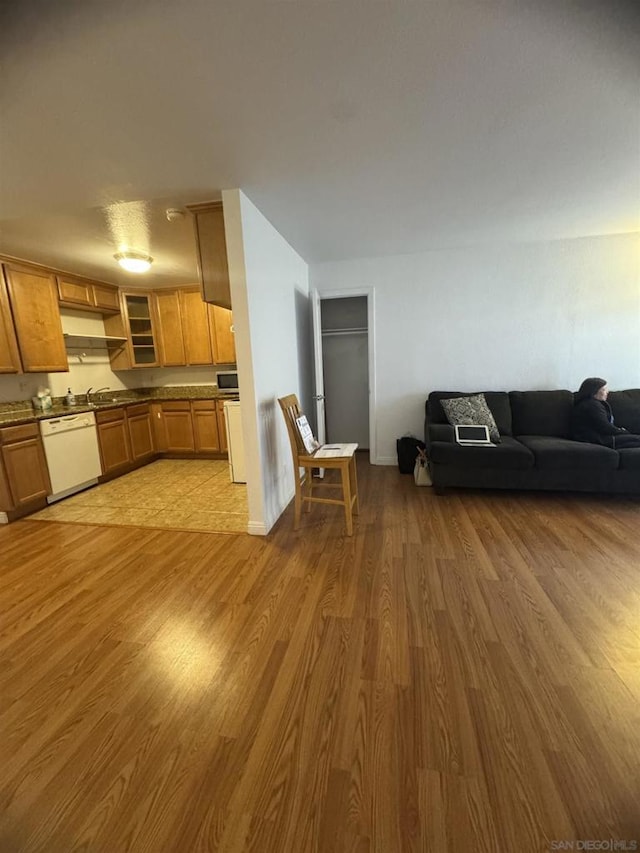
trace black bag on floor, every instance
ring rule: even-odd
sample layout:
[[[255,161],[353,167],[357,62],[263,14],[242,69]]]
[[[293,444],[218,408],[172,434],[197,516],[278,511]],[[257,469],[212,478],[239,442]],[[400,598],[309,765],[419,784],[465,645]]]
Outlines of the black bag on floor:
[[[408,474],[413,474],[416,459],[418,455],[419,448],[423,450],[427,447],[424,442],[412,436],[404,436],[397,440],[397,448],[398,466],[401,473]]]

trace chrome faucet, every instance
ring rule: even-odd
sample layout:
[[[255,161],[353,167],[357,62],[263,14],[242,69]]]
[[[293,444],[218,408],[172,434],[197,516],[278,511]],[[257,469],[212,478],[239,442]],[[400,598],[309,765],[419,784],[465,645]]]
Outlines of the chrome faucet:
[[[93,393],[96,395],[104,391],[111,390],[108,386],[97,389],[94,393],[92,386],[86,392],[86,400],[88,406],[92,404],[91,394]]]

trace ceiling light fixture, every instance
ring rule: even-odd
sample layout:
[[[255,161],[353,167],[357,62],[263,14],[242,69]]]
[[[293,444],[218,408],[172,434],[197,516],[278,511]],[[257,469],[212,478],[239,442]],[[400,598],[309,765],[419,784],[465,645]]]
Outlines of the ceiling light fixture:
[[[185,218],[185,211],[181,209],[177,208],[170,208],[166,210],[165,214],[168,221],[171,222],[179,221]]]
[[[154,259],[144,254],[132,251],[124,251],[113,256],[123,268],[129,272],[138,273],[143,273],[149,270]]]

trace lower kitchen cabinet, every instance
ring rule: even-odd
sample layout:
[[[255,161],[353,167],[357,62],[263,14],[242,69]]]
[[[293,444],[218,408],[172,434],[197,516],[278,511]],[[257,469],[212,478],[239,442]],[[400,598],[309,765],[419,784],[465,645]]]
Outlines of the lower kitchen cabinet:
[[[208,401],[192,401],[193,426],[196,452],[219,452],[221,448],[220,444],[219,431],[216,407],[216,401],[212,400]]]
[[[97,412],[96,419],[100,453],[103,475],[107,475],[130,466],[133,461],[124,407]]]
[[[103,478],[110,479],[149,462],[158,456],[175,454],[184,457],[193,457],[225,454],[227,450],[223,400],[184,400],[147,403],[137,403],[96,411],[96,424]],[[47,496],[51,494],[51,484],[38,423],[30,423],[16,426],[0,428],[0,512],[6,513],[10,520],[45,505]]]
[[[151,415],[149,403],[129,406],[126,409],[126,416],[130,442],[131,456],[133,461],[137,462],[155,454],[155,449],[152,428]]]
[[[154,444],[155,448],[160,453],[167,451],[167,441],[165,423],[161,403],[155,402],[150,405],[150,411]]]
[[[162,411],[167,444],[166,448],[167,452],[195,452],[195,442],[190,401],[172,401],[162,403]]]
[[[46,460],[37,424],[26,424],[0,429],[0,510],[7,512],[27,507],[37,501],[43,502],[51,490]]]
[[[190,400],[154,403],[152,407],[152,420],[157,452],[163,453],[187,455],[210,454],[223,454],[227,452],[226,435],[222,400]]]

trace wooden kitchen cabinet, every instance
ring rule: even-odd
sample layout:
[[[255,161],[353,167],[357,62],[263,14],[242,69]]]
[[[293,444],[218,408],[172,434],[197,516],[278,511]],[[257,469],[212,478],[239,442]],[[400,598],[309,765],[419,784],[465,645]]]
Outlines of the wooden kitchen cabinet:
[[[156,314],[152,302],[152,293],[143,291],[120,292],[121,314],[105,317],[104,324],[106,335],[126,338],[126,345],[109,351],[110,361],[113,370],[123,370],[141,367],[147,368],[160,366],[159,355],[156,336]]]
[[[205,301],[231,310],[230,286],[223,207],[222,201],[186,206],[194,216],[195,237],[202,297]]]
[[[201,293],[198,287],[182,287],[170,290],[154,291],[154,298],[156,321],[156,336],[161,364],[165,366],[207,365],[215,363],[214,352],[216,347],[213,308],[202,300]],[[222,313],[219,321],[222,344],[227,355],[231,352],[225,337],[225,330],[231,327],[225,316],[231,313],[225,309],[219,309]]]
[[[57,285],[59,302],[66,305],[70,305],[75,307],[93,308],[93,297],[90,283],[80,279],[57,276]]]
[[[107,312],[120,313],[119,288],[101,283],[92,283],[92,287],[93,305],[102,313]]]
[[[214,452],[220,452],[220,442],[218,420],[216,408],[216,401],[212,400],[192,401],[193,428],[195,443],[195,449],[197,453]]]
[[[8,263],[3,265],[23,371],[28,372],[48,373],[68,371],[68,363],[61,322],[55,274],[37,268]]]
[[[187,363],[186,358],[185,345],[183,332],[180,295],[177,289],[155,291],[154,296],[157,324],[157,338],[160,362],[164,366],[183,366]]]
[[[191,406],[189,401],[168,401],[162,403],[162,413],[167,444],[167,452],[194,452],[195,444]]]
[[[15,331],[4,278],[0,269],[0,373],[20,373],[22,368]]]
[[[150,407],[150,412],[154,444],[157,452],[164,453],[167,449],[167,440],[165,424],[162,409],[162,403],[153,402]]]
[[[151,419],[150,406],[146,403],[127,406],[126,413],[132,461],[137,462],[153,455],[155,450]]]
[[[203,301],[200,289],[196,288],[181,288],[179,292],[181,308],[182,327],[187,365],[204,365],[214,363],[213,355],[212,338],[209,317],[210,306]]]
[[[213,349],[213,360],[215,364],[235,364],[236,360],[235,340],[233,329],[233,316],[231,310],[214,305],[209,305],[209,317]]]
[[[123,303],[125,310],[125,316],[131,363],[131,367],[144,367],[159,366],[159,360],[156,346],[154,322],[151,304],[151,294],[143,293],[123,293]]]
[[[81,310],[87,310],[99,313],[116,313],[120,311],[119,292],[118,288],[107,284],[94,282],[74,276],[67,276],[57,275],[57,282],[58,298],[61,305]]]
[[[133,460],[131,451],[128,427],[124,407],[96,412],[97,429],[103,476],[130,466]]]
[[[4,504],[9,501],[10,505],[0,506],[3,511],[17,510],[30,505],[37,501],[44,502],[51,489],[47,465],[38,426],[34,423],[0,429],[0,447],[2,462],[2,470],[0,474],[3,484],[0,488],[0,499]]]

